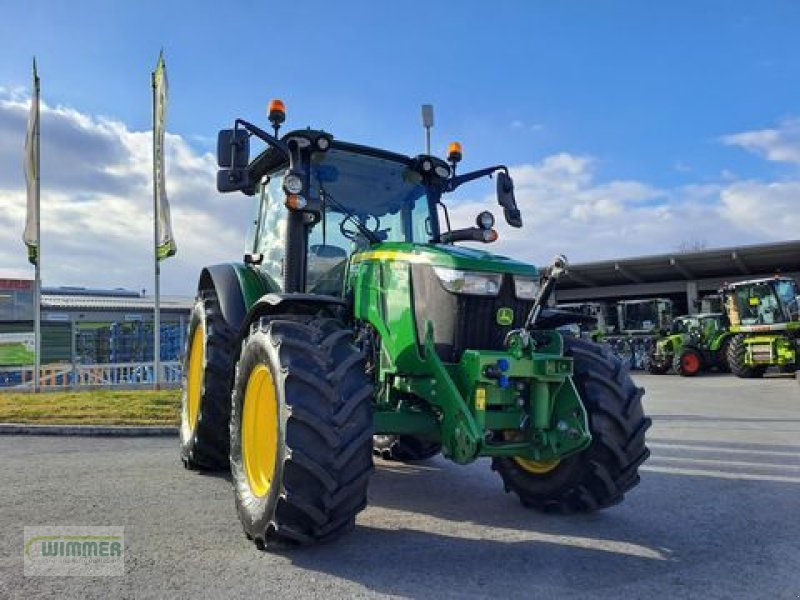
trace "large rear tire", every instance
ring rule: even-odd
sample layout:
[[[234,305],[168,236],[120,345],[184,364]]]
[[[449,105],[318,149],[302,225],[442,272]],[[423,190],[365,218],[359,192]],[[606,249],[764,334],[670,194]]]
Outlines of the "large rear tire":
[[[234,332],[222,316],[216,291],[208,290],[200,293],[190,315],[185,358],[181,404],[180,453],[184,466],[190,469],[225,470],[229,469],[229,426],[233,344]]]
[[[441,443],[410,435],[375,435],[373,442],[373,451],[375,455],[387,460],[391,460],[403,462],[412,462],[425,460],[433,457],[441,452]]]
[[[727,349],[727,363],[732,373],[738,377],[743,378],[762,378],[766,370],[766,366],[748,366],[746,363],[746,348],[744,343],[745,335],[741,334],[737,334],[731,340]]]
[[[565,355],[574,358],[574,382],[588,413],[590,430],[593,438],[590,446],[582,452],[562,460],[546,463],[510,458],[494,458],[492,466],[502,477],[506,491],[516,493],[523,505],[544,511],[565,513],[593,511],[617,504],[623,499],[624,493],[639,483],[638,467],[649,457],[649,451],[645,445],[645,433],[652,421],[644,415],[642,403],[643,390],[635,386],[627,370],[608,348],[584,340],[564,338]]]
[[[311,544],[331,540],[353,528],[356,515],[366,506],[368,481],[372,470],[372,384],[364,371],[364,356],[352,343],[352,331],[335,319],[287,315],[261,318],[244,341],[234,383],[230,429],[231,441],[231,466],[237,510],[245,533],[261,549],[272,544]]]

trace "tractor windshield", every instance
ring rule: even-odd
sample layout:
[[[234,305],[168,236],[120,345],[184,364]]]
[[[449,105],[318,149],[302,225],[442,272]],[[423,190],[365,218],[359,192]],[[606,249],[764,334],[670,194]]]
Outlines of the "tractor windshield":
[[[740,285],[734,288],[734,318],[743,325],[768,325],[784,323],[797,318],[797,302],[795,285],[793,281],[785,280],[766,280]]]
[[[342,224],[346,217],[336,205],[341,205],[353,214],[380,241],[425,243],[430,241],[433,231],[431,220],[435,213],[430,210],[426,190],[418,173],[402,162],[363,153],[358,153],[334,147],[324,153],[314,153],[310,168],[310,196],[326,207],[325,234],[339,235],[340,231],[352,241],[358,243],[361,234],[348,235],[358,230],[351,224]],[[314,229],[319,229],[323,224],[322,220]],[[326,197],[333,200],[326,203]]]
[[[354,223],[355,218],[377,241],[428,243],[434,235],[433,223],[436,213],[430,209],[427,192],[419,174],[402,162],[368,154],[355,152],[334,147],[324,153],[314,153],[310,167],[310,187],[309,196],[323,208],[319,220],[309,227],[306,290],[316,293],[340,294],[347,258],[354,252],[367,249],[370,242]]]

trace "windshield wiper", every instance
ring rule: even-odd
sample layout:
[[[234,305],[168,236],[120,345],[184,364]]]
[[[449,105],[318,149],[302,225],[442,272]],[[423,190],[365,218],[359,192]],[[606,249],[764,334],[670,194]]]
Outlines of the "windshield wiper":
[[[325,208],[324,204],[329,202],[342,213],[346,215],[346,220],[350,220],[364,237],[372,244],[380,243],[380,239],[361,222],[355,215],[355,214],[333,198],[333,196],[328,193],[320,183],[319,191],[323,204],[322,209],[324,213]]]

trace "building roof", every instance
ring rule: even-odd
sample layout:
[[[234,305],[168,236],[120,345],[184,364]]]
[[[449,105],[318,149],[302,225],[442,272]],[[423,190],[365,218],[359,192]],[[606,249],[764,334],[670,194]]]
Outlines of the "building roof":
[[[125,296],[105,295],[100,293],[92,295],[84,294],[77,295],[54,293],[45,289],[42,295],[42,310],[102,310],[106,311],[113,310],[137,311],[150,312],[154,310],[154,298],[150,296]],[[193,304],[193,298],[181,296],[161,296],[161,311],[189,311]]]
[[[732,275],[751,278],[756,275],[769,275],[778,272],[800,272],[800,240],[783,242],[713,249],[690,252],[681,252],[575,264],[570,265],[567,273],[558,283],[559,290],[578,289],[588,287],[613,286],[683,280],[691,280],[717,278],[732,278]]]

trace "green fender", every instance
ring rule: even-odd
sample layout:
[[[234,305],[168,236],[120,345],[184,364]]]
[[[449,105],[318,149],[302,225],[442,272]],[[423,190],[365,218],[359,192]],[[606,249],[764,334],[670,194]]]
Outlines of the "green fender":
[[[265,294],[279,293],[280,289],[277,283],[267,274],[255,266],[242,263],[226,263],[206,267],[202,270],[198,286],[198,293],[212,290],[216,291],[222,314],[225,320],[234,330],[238,330],[242,325],[249,310]]]

